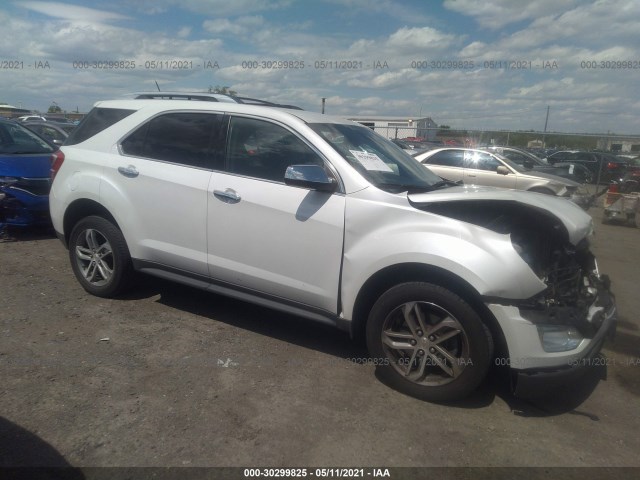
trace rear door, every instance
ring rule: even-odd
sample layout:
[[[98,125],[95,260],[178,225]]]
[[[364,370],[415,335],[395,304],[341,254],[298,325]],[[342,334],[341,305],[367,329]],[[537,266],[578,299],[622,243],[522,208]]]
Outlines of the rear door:
[[[173,112],[159,114],[136,129],[120,143],[121,155],[110,155],[101,189],[101,196],[121,205],[114,205],[113,212],[126,212],[117,220],[127,225],[123,229],[133,258],[146,262],[148,268],[156,264],[173,267],[184,273],[208,276],[206,252],[207,193],[212,170],[223,163],[223,155],[221,147],[223,113],[212,112]]]
[[[226,171],[212,173],[207,200],[208,259],[210,275],[216,281],[250,291],[254,294],[270,296],[336,313],[337,307],[344,232],[345,195],[338,193],[326,193],[285,185],[284,174],[287,166],[301,164],[318,164],[326,167],[325,161],[313,147],[288,127],[262,119],[238,116],[231,116],[228,130]]]

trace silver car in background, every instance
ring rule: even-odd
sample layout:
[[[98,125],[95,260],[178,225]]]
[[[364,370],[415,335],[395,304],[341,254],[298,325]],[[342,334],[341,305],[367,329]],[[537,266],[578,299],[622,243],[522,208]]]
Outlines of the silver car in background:
[[[432,150],[413,157],[439,176],[447,180],[471,185],[488,186],[522,190],[568,198],[584,208],[588,208],[592,200],[592,196],[577,182],[548,173],[525,168],[497,153],[476,149],[451,147]]]

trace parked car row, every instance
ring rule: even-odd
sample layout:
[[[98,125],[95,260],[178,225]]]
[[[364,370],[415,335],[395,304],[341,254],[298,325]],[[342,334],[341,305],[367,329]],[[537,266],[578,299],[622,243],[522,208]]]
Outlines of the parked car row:
[[[602,152],[589,152],[573,150],[562,150],[549,155],[546,159],[549,164],[553,165],[570,163],[583,165],[584,167],[588,168],[592,176],[592,182],[609,183],[612,181],[619,181],[626,175],[627,163],[624,159],[608,153]]]

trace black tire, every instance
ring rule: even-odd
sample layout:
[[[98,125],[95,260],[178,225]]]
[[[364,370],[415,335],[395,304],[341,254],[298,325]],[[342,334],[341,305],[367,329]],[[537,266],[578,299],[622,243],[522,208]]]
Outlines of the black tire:
[[[73,271],[80,284],[87,292],[100,297],[113,297],[124,290],[129,281],[132,270],[130,254],[124,238],[120,230],[108,220],[98,216],[90,216],[82,219],[74,227],[69,238],[69,255]]]
[[[384,383],[401,392],[420,399],[433,402],[444,402],[462,399],[475,390],[485,378],[493,356],[493,342],[489,331],[473,308],[459,296],[447,289],[437,285],[419,282],[411,282],[398,285],[385,292],[376,302],[370,312],[366,330],[367,345],[371,356],[378,369],[378,375]],[[395,348],[388,344],[393,339]]]

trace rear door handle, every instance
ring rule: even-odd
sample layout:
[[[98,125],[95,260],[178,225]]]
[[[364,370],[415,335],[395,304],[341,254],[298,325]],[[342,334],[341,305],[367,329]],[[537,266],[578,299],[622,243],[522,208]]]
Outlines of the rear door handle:
[[[118,167],[118,172],[123,175],[129,178],[133,178],[138,177],[139,173],[135,167],[136,166],[130,165],[126,167]]]
[[[213,193],[215,197],[226,203],[238,203],[242,198],[232,189],[228,188],[223,191],[221,190],[214,190]]]

